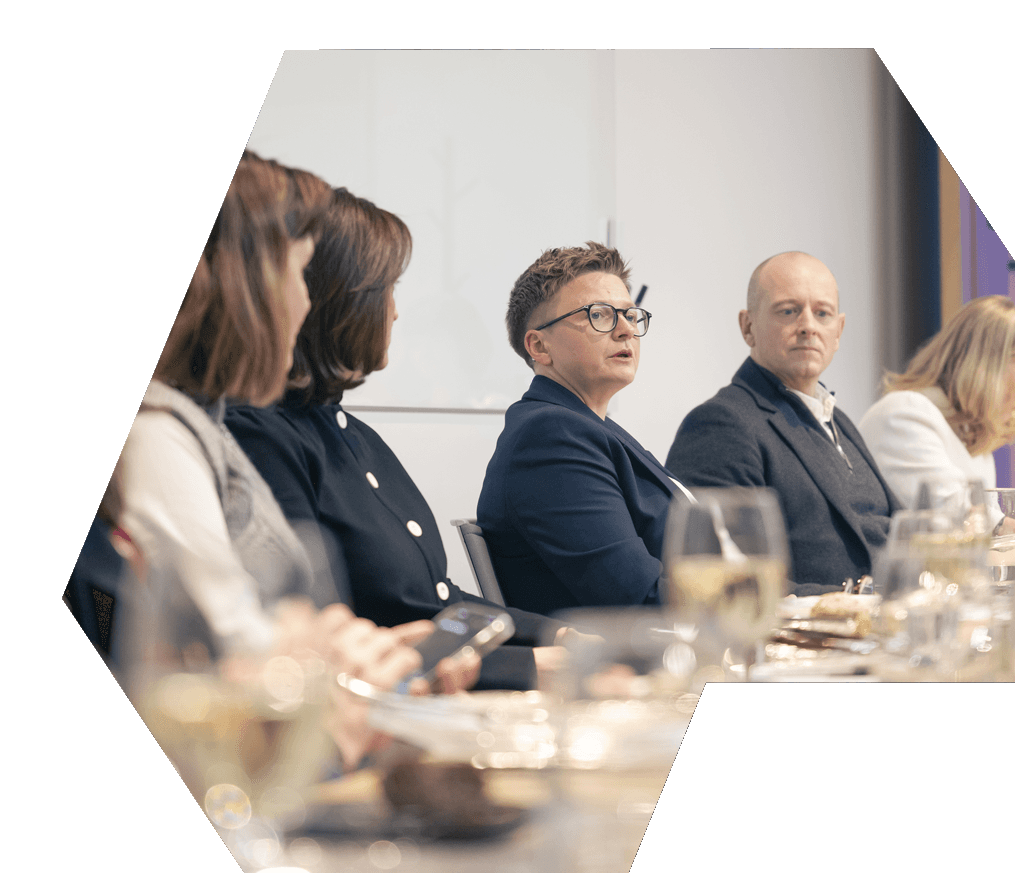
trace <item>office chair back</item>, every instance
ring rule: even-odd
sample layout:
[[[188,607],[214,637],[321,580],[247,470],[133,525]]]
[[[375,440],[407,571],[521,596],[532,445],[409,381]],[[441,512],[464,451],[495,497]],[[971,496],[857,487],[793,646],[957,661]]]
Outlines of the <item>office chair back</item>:
[[[473,519],[456,519],[451,522],[458,530],[474,577],[482,597],[501,606],[505,604],[492,564],[482,530]]]

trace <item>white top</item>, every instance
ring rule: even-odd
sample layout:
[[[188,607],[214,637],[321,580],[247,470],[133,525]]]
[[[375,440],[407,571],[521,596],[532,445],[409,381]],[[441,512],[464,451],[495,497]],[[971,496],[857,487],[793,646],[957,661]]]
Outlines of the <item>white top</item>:
[[[173,573],[227,650],[261,650],[271,645],[274,635],[272,619],[262,607],[256,582],[244,568],[229,533],[211,465],[195,434],[171,413],[153,410],[137,415],[122,451],[123,527],[131,536],[151,567],[172,568]]]
[[[883,476],[904,506],[911,509],[915,504],[921,480],[935,478],[939,496],[945,499],[958,498],[971,479],[981,479],[985,488],[996,488],[996,471],[992,454],[988,453],[973,457],[949,425],[942,410],[948,408],[947,399],[941,389],[932,388],[919,391],[892,391],[876,402],[859,422],[859,429]],[[997,525],[1003,517],[1000,507],[988,500],[988,514],[991,527]]]

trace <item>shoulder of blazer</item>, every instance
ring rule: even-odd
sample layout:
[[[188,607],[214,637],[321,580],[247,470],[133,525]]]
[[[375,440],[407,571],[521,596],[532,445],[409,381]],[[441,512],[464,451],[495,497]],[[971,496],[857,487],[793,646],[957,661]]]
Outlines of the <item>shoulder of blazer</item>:
[[[546,377],[536,376],[529,389],[520,400],[510,406],[505,417],[505,430],[517,430],[526,429],[537,423],[545,424],[546,420],[552,420],[554,427],[590,434],[611,435],[601,419],[579,398],[570,391]]]
[[[778,409],[778,402],[782,397],[778,386],[771,381],[765,370],[748,357],[735,374],[728,388],[737,390],[730,390],[728,395],[731,400],[735,398],[743,403],[748,397],[754,405],[768,413],[777,413]]]

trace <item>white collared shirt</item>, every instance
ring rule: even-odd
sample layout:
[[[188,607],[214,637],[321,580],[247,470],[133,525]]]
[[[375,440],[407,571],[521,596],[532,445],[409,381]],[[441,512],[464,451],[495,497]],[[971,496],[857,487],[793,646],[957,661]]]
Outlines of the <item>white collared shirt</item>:
[[[831,425],[835,403],[834,394],[827,389],[819,382],[816,387],[816,396],[809,395],[803,392],[793,389],[788,389],[802,400],[815,417],[833,443],[837,443],[836,437]]]

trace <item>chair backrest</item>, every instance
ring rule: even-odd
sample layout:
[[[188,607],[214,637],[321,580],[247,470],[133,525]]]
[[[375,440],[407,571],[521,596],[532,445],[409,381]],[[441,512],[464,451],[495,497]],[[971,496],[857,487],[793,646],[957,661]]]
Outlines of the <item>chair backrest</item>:
[[[481,528],[475,523],[475,519],[454,519],[451,523],[457,527],[474,577],[483,598],[499,605],[505,604],[492,564],[488,549]]]

